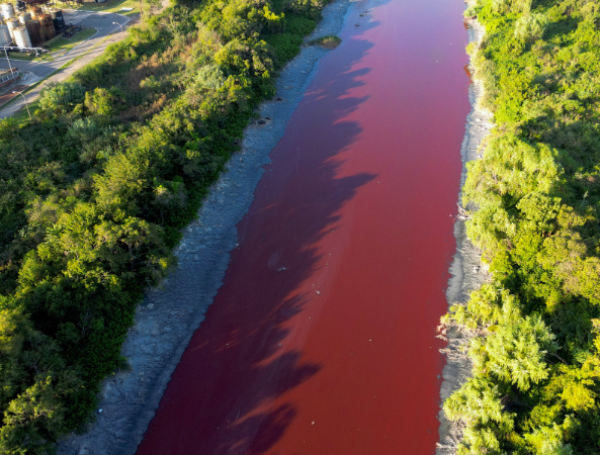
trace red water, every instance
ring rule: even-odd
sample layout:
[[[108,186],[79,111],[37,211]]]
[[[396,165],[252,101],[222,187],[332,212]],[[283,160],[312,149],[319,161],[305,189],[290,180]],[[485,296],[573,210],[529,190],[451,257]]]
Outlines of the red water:
[[[442,343],[435,339],[435,326],[446,308],[444,292],[449,276],[447,270],[454,250],[453,225],[461,168],[460,147],[469,110],[465,47],[468,35],[463,27],[461,0],[377,0],[353,3],[342,35],[343,44],[320,61],[316,76],[293,116],[284,136],[271,155],[273,161],[259,184],[250,210],[238,227],[240,247],[234,250],[224,283],[178,366],[137,454],[144,455],[364,455],[433,454],[438,437],[439,385],[443,359],[437,351]]]

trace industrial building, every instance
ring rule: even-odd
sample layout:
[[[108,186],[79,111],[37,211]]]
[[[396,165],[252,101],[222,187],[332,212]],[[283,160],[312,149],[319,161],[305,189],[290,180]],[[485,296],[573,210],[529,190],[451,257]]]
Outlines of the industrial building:
[[[20,1],[15,4],[11,3],[4,3],[0,4],[0,48],[5,47],[14,46],[22,50],[35,49],[54,37],[65,29],[65,22],[63,14],[61,10],[42,7],[39,3],[36,4]]]

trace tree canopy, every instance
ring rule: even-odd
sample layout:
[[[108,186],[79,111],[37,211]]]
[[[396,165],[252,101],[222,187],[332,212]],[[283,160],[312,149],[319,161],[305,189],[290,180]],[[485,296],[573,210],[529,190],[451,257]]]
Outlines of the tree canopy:
[[[447,417],[466,423],[460,454],[563,454],[600,455],[600,251],[600,36],[600,4],[587,0],[478,0],[465,14],[477,17],[487,31],[481,44],[469,48],[477,75],[484,85],[483,105],[493,112],[496,125],[486,141],[483,159],[469,163],[463,203],[471,208],[471,218],[467,223],[467,233],[491,268],[492,281],[472,294],[468,303],[453,305],[444,320],[458,325],[475,335],[469,343],[469,355],[473,364],[473,377],[443,404]]]

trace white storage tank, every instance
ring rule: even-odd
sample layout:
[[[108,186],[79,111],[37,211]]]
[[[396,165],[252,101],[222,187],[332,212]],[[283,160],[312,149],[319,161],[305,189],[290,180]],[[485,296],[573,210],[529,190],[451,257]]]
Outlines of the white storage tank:
[[[0,46],[6,46],[10,44],[11,44],[12,40],[7,26],[3,24],[1,25],[0,26]]]
[[[0,5],[0,9],[2,16],[6,19],[8,19],[14,17],[15,15],[14,9],[12,4],[10,3],[4,3]]]
[[[29,12],[26,12],[19,16],[19,21],[21,25],[26,25],[27,22],[31,20],[32,20],[31,15]]]
[[[14,18],[11,18],[6,20],[6,24],[11,38],[14,43],[15,40],[13,30],[18,27],[20,25],[18,20]]]
[[[13,30],[15,40],[17,47],[22,48],[29,48],[33,47],[31,41],[29,34],[26,27],[20,26]]]

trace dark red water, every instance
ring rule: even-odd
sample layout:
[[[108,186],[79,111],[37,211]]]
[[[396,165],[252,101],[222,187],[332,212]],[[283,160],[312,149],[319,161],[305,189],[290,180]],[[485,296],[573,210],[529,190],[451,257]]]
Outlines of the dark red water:
[[[444,291],[449,277],[447,271],[455,246],[452,230],[461,170],[460,147],[469,110],[465,47],[468,38],[462,21],[462,0],[372,0],[353,4],[342,37],[344,43],[321,60],[317,75],[292,118],[284,136],[271,155],[273,160],[261,181],[249,212],[239,226],[240,246],[234,251],[224,285],[183,357],[139,449],[138,455],[363,455],[434,454],[437,439],[440,375],[443,363],[434,329],[446,306]]]

